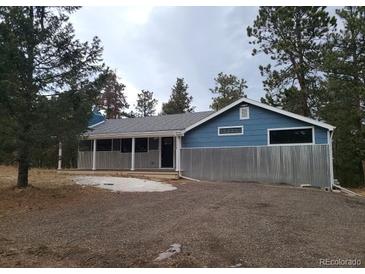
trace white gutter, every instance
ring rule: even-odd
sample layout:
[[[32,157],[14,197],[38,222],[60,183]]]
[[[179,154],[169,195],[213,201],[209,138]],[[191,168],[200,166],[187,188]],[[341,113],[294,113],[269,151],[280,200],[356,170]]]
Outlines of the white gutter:
[[[90,126],[88,126],[88,128],[92,128],[105,122],[105,120],[102,121],[97,123]]]
[[[182,131],[180,130],[178,131],[163,131],[143,132],[137,132],[119,133],[115,133],[89,134],[84,134],[85,139],[104,139],[123,138],[144,137],[165,137],[178,136],[182,136],[184,135]]]

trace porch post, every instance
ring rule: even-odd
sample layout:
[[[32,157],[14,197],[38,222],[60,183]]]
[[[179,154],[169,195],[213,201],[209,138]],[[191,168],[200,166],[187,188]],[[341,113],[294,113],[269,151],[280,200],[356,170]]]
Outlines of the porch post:
[[[129,170],[133,170],[131,171],[135,170],[135,139],[133,136],[132,141],[132,145],[131,160],[131,169]]]
[[[59,141],[58,157],[58,168],[56,169],[61,170],[62,168],[62,143],[63,142]]]
[[[159,137],[159,167],[161,170],[161,153],[162,149],[161,148],[161,142],[162,144],[161,139],[161,137]]]
[[[92,164],[92,170],[96,170],[96,139],[94,139],[93,142],[93,149]]]
[[[176,160],[176,171],[180,171],[181,170],[180,166],[181,150],[181,136],[176,136],[176,154],[175,152]]]

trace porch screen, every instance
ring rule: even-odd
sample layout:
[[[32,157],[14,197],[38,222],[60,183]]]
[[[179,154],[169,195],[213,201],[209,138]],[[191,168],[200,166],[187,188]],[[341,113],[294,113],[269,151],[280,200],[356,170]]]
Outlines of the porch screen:
[[[147,152],[147,138],[136,138],[135,141],[135,152]]]
[[[149,150],[158,150],[159,148],[159,138],[149,138]]]
[[[97,140],[96,143],[96,150],[99,151],[111,151],[112,149],[112,140],[110,139],[106,139],[104,140]]]
[[[92,151],[93,143],[93,141],[91,140],[81,140],[79,143],[79,151]]]
[[[120,151],[120,139],[113,139],[113,151]]]
[[[121,142],[121,152],[124,153],[130,153],[132,150],[132,139],[128,138],[130,139],[122,139]]]

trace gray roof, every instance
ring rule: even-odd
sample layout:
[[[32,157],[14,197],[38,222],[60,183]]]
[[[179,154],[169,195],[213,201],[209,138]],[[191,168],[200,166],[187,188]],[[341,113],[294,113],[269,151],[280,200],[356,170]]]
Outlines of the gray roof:
[[[204,112],[198,112],[178,114],[162,115],[158,116],[142,117],[135,118],[113,119],[105,120],[105,122],[95,126],[86,133],[86,135],[106,134],[131,133],[145,132],[164,131],[168,131],[183,130],[188,127],[203,119],[213,113],[213,111],[206,111]]]

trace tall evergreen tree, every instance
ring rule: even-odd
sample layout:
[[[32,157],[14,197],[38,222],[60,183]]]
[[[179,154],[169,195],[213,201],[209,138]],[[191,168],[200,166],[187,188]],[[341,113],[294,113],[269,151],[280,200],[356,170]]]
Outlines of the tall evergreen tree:
[[[114,119],[121,118],[121,116],[125,116],[125,110],[129,108],[129,105],[126,100],[126,97],[123,92],[126,86],[118,81],[118,78],[115,72],[107,70],[102,77],[105,82],[104,88],[100,97],[98,105],[100,109],[105,110],[106,118],[109,119]]]
[[[78,9],[73,7],[0,7],[0,108],[5,115],[9,123],[2,125],[11,136],[6,137],[15,140],[16,159],[18,163],[18,177],[17,186],[22,187],[28,186],[28,172],[35,149],[55,136],[58,142],[70,133],[79,134],[87,128],[87,122],[96,96],[94,86],[94,79],[103,68],[101,61],[102,48],[99,40],[96,36],[91,43],[82,43],[75,38],[74,30],[69,21],[68,15]],[[75,128],[60,126],[66,124]]]
[[[174,114],[179,113],[192,112],[194,108],[191,104],[193,97],[189,95],[187,91],[188,87],[188,85],[184,83],[184,78],[177,78],[176,84],[174,85],[172,89],[172,93],[168,102],[163,104],[162,106],[162,110],[163,114]]]
[[[266,92],[266,96],[261,101],[276,106],[281,106],[286,109],[305,116],[315,116],[315,112],[317,107],[317,95],[321,78],[318,72],[318,68],[321,61],[321,52],[326,36],[331,29],[335,27],[336,23],[335,17],[331,17],[325,9],[325,7],[260,7],[259,14],[251,27],[246,28],[248,36],[254,38],[250,43],[256,46],[252,54],[255,55],[261,52],[270,56],[272,63],[267,65],[259,67],[262,76],[267,78],[263,81]]]
[[[136,96],[138,96],[136,109],[137,111],[137,115],[140,116],[145,117],[154,115],[156,111],[155,107],[156,107],[158,100],[154,98],[153,97],[153,92],[146,90],[141,90],[141,92]]]
[[[238,79],[237,76],[230,74],[228,75],[221,72],[214,78],[216,85],[214,88],[209,90],[214,94],[218,94],[218,96],[212,98],[213,102],[210,106],[212,109],[216,111],[224,107],[241,98],[246,96],[244,91],[247,87],[247,82],[243,79]]]
[[[358,185],[364,182],[362,163],[365,158],[365,76],[365,7],[347,7],[336,11],[337,14],[344,25],[344,29],[330,35],[328,46],[324,51],[325,61],[323,67],[328,79],[324,86],[322,100],[321,99],[322,106],[320,114],[326,121],[336,126],[334,137],[334,159],[335,175],[343,185]]]

